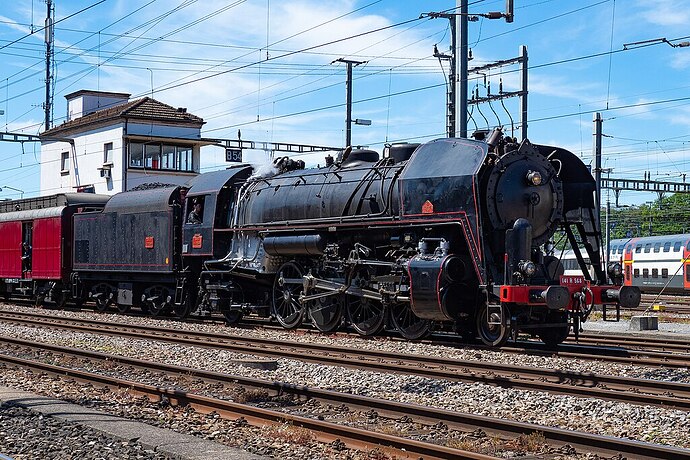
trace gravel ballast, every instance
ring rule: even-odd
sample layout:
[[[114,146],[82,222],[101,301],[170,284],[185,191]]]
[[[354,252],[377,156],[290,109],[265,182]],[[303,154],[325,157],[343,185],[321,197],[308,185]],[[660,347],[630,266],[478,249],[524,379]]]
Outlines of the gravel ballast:
[[[406,375],[389,374],[327,366],[278,358],[278,368],[274,371],[252,369],[236,364],[235,360],[244,357],[227,351],[175,345],[151,340],[139,340],[33,328],[5,324],[0,326],[0,333],[38,341],[70,346],[226,373],[316,387],[374,397],[391,399],[454,410],[563,428],[624,437],[682,447],[690,447],[690,418],[687,412],[585,398],[495,387],[482,384],[466,384]],[[231,332],[244,335],[271,336],[283,335],[288,341],[302,340],[339,343],[343,346],[377,347],[381,349],[393,348],[404,353],[421,353],[450,355],[463,354],[479,360],[484,356],[524,365],[536,365],[518,361],[524,359],[552,364],[563,362],[579,368],[574,370],[623,375],[648,376],[639,374],[641,368],[578,360],[545,358],[488,351],[467,350],[403,342],[365,340],[350,338],[290,334],[282,331],[252,331],[232,328]],[[662,370],[649,368],[645,371],[658,377],[681,381],[688,379],[687,370]],[[195,330],[229,330],[215,325],[165,323],[163,325]],[[128,317],[113,317],[115,321],[144,323],[149,322],[162,327],[162,322]],[[68,311],[60,314],[75,315]]]
[[[118,440],[73,422],[61,421],[15,405],[0,403],[0,453],[11,457],[15,460],[30,459],[72,458],[99,460],[109,458],[127,460],[167,460],[171,458],[166,455],[147,450],[139,443]]]

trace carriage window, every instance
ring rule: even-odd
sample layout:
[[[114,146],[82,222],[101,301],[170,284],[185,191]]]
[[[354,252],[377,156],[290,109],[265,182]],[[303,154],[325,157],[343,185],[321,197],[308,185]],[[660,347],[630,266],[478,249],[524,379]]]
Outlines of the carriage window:
[[[668,278],[668,269],[666,268],[662,268],[662,278]]]
[[[649,253],[651,249],[651,243],[647,243],[646,245],[645,243],[644,251],[645,253]]]
[[[682,242],[680,241],[676,241],[674,244],[673,252],[679,252],[681,250]]]
[[[636,245],[635,248],[635,253],[640,253],[642,249],[642,245]]]
[[[649,278],[649,269],[645,268],[644,270],[643,268],[643,278]]]
[[[664,252],[670,252],[671,242],[667,242],[664,244],[663,251]]]
[[[616,254],[616,252],[618,248],[618,247],[619,246],[615,245],[611,247],[611,252],[612,254]]]
[[[658,278],[658,270],[659,269],[656,268],[652,269],[652,278]]]
[[[639,269],[635,268],[637,269],[634,269],[634,277],[637,278],[639,277],[640,273],[639,274]]]
[[[661,243],[655,243],[654,248],[654,252],[656,253],[660,252]]]

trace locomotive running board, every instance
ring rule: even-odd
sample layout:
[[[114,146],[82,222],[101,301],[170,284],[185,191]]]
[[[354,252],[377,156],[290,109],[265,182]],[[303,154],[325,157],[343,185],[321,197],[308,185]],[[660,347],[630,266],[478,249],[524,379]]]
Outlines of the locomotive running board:
[[[323,298],[341,294],[346,294],[370,299],[374,300],[383,301],[381,294],[375,291],[349,286],[345,284],[317,278],[310,274],[303,276],[304,292],[314,290],[325,291],[320,293],[308,295],[301,294],[299,299],[301,303],[317,300]]]

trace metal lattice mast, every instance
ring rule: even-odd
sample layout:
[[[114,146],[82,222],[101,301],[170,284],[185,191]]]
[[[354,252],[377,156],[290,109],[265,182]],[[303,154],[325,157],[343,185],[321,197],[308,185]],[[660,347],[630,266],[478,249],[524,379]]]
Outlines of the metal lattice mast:
[[[44,110],[45,114],[45,119],[44,123],[46,132],[51,126],[52,120],[53,98],[53,82],[54,76],[52,72],[52,68],[54,55],[54,14],[55,10],[53,0],[46,0],[47,8],[47,14],[45,22],[46,63],[45,94]]]

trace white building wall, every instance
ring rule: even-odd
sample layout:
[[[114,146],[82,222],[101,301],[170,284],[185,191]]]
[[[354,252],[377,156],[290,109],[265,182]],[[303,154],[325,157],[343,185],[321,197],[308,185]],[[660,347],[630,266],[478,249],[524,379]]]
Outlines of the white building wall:
[[[113,194],[122,191],[123,175],[123,123],[118,123],[113,125],[88,131],[74,137],[74,145],[67,142],[53,142],[43,141],[41,148],[41,195],[49,195],[57,193],[75,192],[79,186],[94,185],[96,193]],[[104,145],[109,142],[113,142],[113,165],[110,172],[110,178],[101,177],[101,171],[97,168],[102,168],[104,163]],[[63,152],[69,152],[69,167],[68,171],[62,171],[61,156]]]
[[[40,195],[48,195],[78,191],[76,187],[93,185],[97,194],[113,194],[128,190],[142,184],[156,182],[182,185],[197,174],[189,172],[128,169],[128,157],[124,139],[125,121],[107,127],[103,127],[84,132],[74,136],[74,143],[51,141],[43,141],[41,148],[41,166]],[[200,129],[160,125],[133,124],[129,123],[127,127],[129,134],[147,135],[185,139],[200,138]],[[102,177],[101,171],[104,166],[104,145],[113,142],[113,159],[108,178]],[[192,149],[194,169],[198,172],[200,163],[200,145],[194,145]],[[69,152],[69,169],[62,172],[61,157],[62,152]],[[173,138],[169,143],[175,143]]]
[[[128,101],[128,98],[123,96],[110,96],[102,94],[84,94],[67,101],[67,122],[102,109],[108,108]]]

